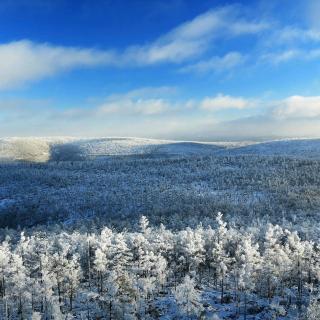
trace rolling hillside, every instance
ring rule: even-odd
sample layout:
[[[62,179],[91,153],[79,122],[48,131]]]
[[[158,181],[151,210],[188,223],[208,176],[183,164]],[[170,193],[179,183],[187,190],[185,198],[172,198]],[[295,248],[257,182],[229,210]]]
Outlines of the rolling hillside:
[[[98,159],[111,156],[139,156],[157,157],[180,156],[241,155],[286,156],[304,158],[320,158],[320,139],[305,139],[279,140],[256,143],[258,142],[200,142],[178,141],[161,140],[137,138],[72,138],[68,137],[54,138],[33,138],[4,138],[0,139],[0,160],[5,161],[33,161],[37,162],[58,161],[80,161]]]

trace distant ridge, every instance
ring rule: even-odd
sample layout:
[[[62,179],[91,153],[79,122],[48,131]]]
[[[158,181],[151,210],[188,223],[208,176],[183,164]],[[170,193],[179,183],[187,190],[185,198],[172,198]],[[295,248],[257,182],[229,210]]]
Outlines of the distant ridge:
[[[162,140],[125,137],[99,138],[83,138],[61,137],[56,138],[48,137],[39,138],[33,137],[28,137],[24,138],[0,138],[0,160],[5,161],[33,161],[37,162],[58,161],[78,161],[98,159],[113,156],[153,156],[157,157],[166,156],[240,155],[266,155],[270,156],[275,155],[315,158],[320,158],[320,139],[287,139],[262,142],[242,141],[244,142],[206,142]]]

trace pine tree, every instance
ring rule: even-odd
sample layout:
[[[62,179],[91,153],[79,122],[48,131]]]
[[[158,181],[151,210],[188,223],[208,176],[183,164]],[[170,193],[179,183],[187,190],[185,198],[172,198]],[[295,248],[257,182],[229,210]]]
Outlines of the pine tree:
[[[202,309],[202,306],[200,300],[200,294],[195,288],[195,281],[188,275],[187,274],[181,284],[177,286],[176,290],[174,290],[174,296],[179,307],[181,311],[189,316],[194,315],[199,315]]]
[[[258,272],[260,269],[261,258],[258,250],[259,248],[258,244],[253,245],[250,237],[246,235],[238,245],[235,258],[236,260],[238,277],[238,286],[244,294],[244,319],[246,319],[247,313],[247,295],[249,292],[254,290],[258,276]]]
[[[148,221],[147,217],[143,216],[141,216],[139,223],[140,229],[143,234],[147,235],[150,231],[149,225],[149,221]]]
[[[112,319],[114,313],[114,309],[118,309],[118,297],[117,299],[119,289],[117,276],[116,272],[112,271],[111,271],[108,276],[106,283],[106,295],[108,303],[109,315],[109,319]]]
[[[17,254],[13,254],[11,264],[12,262],[12,277],[10,280],[11,284],[9,292],[11,297],[17,302],[17,313],[19,318],[22,319],[25,317],[25,307],[31,299],[31,294],[29,288],[30,280],[27,275],[27,271],[24,265],[23,266],[23,261],[21,257]]]
[[[215,233],[215,242],[213,243],[212,254],[212,266],[214,270],[214,274],[216,279],[220,281],[221,295],[221,303],[223,303],[225,285],[226,283],[226,278],[228,274],[229,268],[233,260],[232,259],[227,251],[227,246],[228,240],[227,233],[228,231],[226,227],[228,225],[223,221],[221,213],[218,213],[216,220],[218,227]]]
[[[8,299],[7,294],[8,296],[7,287],[9,282],[12,275],[12,271],[10,263],[11,257],[11,253],[10,246],[8,241],[4,241],[0,246],[0,292],[3,303],[3,319],[6,320],[8,319]]]
[[[66,292],[69,298],[70,311],[74,310],[73,309],[73,302],[78,289],[78,286],[80,282],[81,276],[81,271],[79,263],[79,257],[74,255],[69,261],[68,259],[68,263],[66,267]]]

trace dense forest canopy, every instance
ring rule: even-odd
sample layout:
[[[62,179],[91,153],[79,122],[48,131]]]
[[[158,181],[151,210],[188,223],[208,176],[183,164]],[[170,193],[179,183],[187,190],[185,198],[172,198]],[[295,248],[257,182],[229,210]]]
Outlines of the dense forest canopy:
[[[314,149],[304,141],[297,144],[284,143],[285,148],[266,145],[254,145],[237,148],[210,147],[210,152],[202,145],[182,144],[179,153],[173,154],[167,145],[148,147],[140,141],[130,152],[125,152],[126,145],[119,147],[116,141],[111,150],[122,150],[119,154],[84,157],[74,145],[60,148],[54,159],[31,161],[25,159],[5,160],[0,163],[0,319],[66,320],[71,319],[316,319],[320,317],[319,298],[320,268],[319,216],[320,162]]]
[[[308,237],[317,237],[319,198],[320,179],[318,174],[320,170],[320,161],[315,159],[301,159],[279,156],[269,156],[238,155],[234,156],[199,156],[177,157],[151,157],[119,156],[101,160],[81,161],[66,161],[42,163],[0,163],[0,226],[13,228],[60,222],[67,226],[76,226],[86,220],[86,225],[107,224],[117,227],[132,227],[131,220],[145,214],[153,224],[165,223],[169,227],[179,228],[200,223],[211,224],[217,211],[223,212],[227,221],[240,225],[258,223],[262,221],[283,224],[290,229],[293,224],[300,232],[309,233]]]

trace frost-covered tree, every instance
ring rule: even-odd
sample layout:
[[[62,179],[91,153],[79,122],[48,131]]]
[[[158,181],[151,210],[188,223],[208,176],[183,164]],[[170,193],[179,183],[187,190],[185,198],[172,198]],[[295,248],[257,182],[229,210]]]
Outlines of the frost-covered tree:
[[[319,292],[320,260],[319,241],[304,239],[299,233],[277,225],[259,224],[251,228],[239,228],[235,225],[227,225],[220,213],[212,226],[198,226],[172,230],[166,229],[163,225],[150,227],[145,220],[144,227],[133,231],[104,228],[90,231],[64,230],[59,227],[39,230],[28,229],[24,232],[6,230],[0,244],[0,318],[5,320],[28,319],[39,317],[44,320],[81,318],[86,320],[101,319],[141,319],[156,318],[168,311],[177,317],[209,316],[213,314],[212,305],[223,313],[226,308],[234,312],[233,317],[246,318],[247,313],[261,312],[260,317],[298,316],[304,314],[317,315],[317,297]],[[172,307],[173,297],[179,307],[180,313],[176,314]]]
[[[192,315],[199,315],[202,309],[202,306],[200,300],[200,294],[195,288],[195,282],[188,274],[183,280],[181,284],[177,286],[176,290],[174,290],[174,296],[179,307],[181,311],[189,316]]]
[[[41,313],[37,312],[33,312],[32,315],[32,320],[41,320],[42,318]]]
[[[271,300],[274,295],[284,287],[282,286],[285,274],[290,267],[290,258],[284,247],[281,242],[285,235],[283,229],[279,226],[268,225],[265,237],[262,268],[263,280],[261,283],[261,288],[265,295]]]
[[[69,299],[70,311],[74,310],[73,309],[73,302],[78,290],[78,286],[80,282],[81,276],[81,270],[79,262],[79,257],[74,255],[68,261],[66,268],[66,280],[65,278],[66,286],[65,284],[66,289],[66,293]]]
[[[3,304],[3,318],[6,320],[8,319],[8,284],[9,286],[11,276],[13,271],[10,264],[11,256],[12,255],[9,243],[8,241],[4,241],[0,246],[0,292]]]
[[[147,217],[145,216],[141,216],[139,223],[140,229],[143,234],[148,235],[146,234],[150,231],[149,226],[149,221]]]
[[[116,309],[118,305],[118,297],[117,299],[119,289],[117,276],[116,272],[112,271],[111,271],[108,276],[106,283],[106,292],[105,294],[107,298],[108,307],[109,311],[109,318],[112,319],[114,313],[114,309]]]
[[[23,264],[22,258],[17,254],[13,254],[11,259],[12,267],[12,276],[10,280],[10,285],[8,288],[9,295],[12,299],[16,301],[17,313],[20,319],[25,318],[26,308],[31,299],[31,294],[29,290],[30,280],[27,274],[27,270]]]
[[[212,262],[211,264],[214,270],[214,274],[215,280],[220,281],[221,295],[221,302],[223,301],[226,277],[228,276],[228,272],[231,264],[233,260],[230,256],[227,250],[228,239],[228,235],[227,224],[223,221],[223,217],[221,213],[218,213],[217,218],[216,216],[216,221],[218,225],[215,235],[215,243],[214,241],[211,254],[212,258]]]
[[[235,255],[236,265],[237,282],[237,286],[244,294],[244,319],[246,319],[247,311],[247,294],[254,290],[261,274],[259,273],[261,261],[258,244],[252,244],[252,239],[246,235],[238,245]]]

